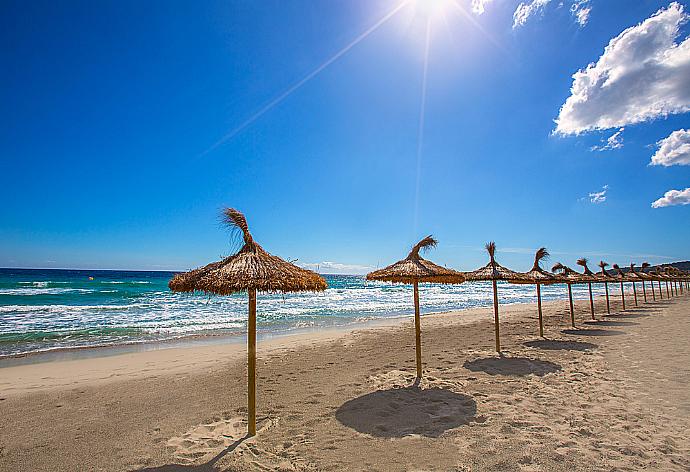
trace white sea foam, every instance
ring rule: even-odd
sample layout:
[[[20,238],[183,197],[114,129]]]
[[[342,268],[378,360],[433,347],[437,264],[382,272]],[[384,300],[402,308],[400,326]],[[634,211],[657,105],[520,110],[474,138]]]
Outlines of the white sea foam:
[[[12,289],[0,289],[0,295],[30,296],[37,295],[76,293],[92,293],[96,290],[76,288],[14,288]]]

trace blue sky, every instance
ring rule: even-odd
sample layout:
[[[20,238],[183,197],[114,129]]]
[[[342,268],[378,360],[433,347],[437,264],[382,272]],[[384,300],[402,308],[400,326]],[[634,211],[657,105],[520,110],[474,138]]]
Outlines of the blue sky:
[[[496,240],[499,260],[516,269],[529,269],[534,249],[545,245],[556,259],[570,265],[581,255],[621,264],[689,259],[690,203],[690,51],[687,4],[645,0],[455,0],[438,0],[432,9],[423,2],[392,0],[140,2],[118,0],[111,2],[3,2],[0,11],[0,119],[0,267],[52,267],[186,270],[230,253],[234,247],[218,216],[223,205],[245,211],[254,236],[270,252],[326,272],[362,272],[401,259],[419,238],[433,233],[441,243],[428,258],[465,271],[485,263],[484,242]]]

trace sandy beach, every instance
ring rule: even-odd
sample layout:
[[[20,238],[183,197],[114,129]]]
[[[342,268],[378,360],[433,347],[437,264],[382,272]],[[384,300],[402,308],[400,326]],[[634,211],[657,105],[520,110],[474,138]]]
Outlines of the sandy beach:
[[[219,470],[503,470],[528,471],[581,470],[690,470],[690,302],[684,296],[633,307],[595,324],[585,322],[589,317],[589,301],[576,302],[578,329],[570,330],[567,301],[544,303],[546,339],[539,338],[535,304],[501,307],[503,357],[495,355],[491,307],[422,317],[424,380],[414,386],[414,337],[412,317],[384,325],[284,336],[258,344],[258,389],[259,435],[245,440],[245,348],[243,344],[211,344],[0,368],[0,416],[4,422],[0,443],[0,471],[145,470],[154,471]],[[605,302],[597,299],[596,312],[605,312]],[[612,312],[620,310],[619,299],[612,297]]]

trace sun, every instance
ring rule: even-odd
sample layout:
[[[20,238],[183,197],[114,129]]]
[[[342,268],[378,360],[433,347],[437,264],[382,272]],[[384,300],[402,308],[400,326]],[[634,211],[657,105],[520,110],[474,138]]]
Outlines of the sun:
[[[454,0],[411,0],[413,10],[414,8],[415,15],[430,18],[438,17],[444,15],[452,4]]]

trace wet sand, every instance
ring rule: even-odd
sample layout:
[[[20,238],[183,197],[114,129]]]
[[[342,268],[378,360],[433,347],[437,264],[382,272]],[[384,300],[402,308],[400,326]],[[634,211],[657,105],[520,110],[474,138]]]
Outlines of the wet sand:
[[[414,335],[412,318],[389,325],[288,336],[260,343],[258,354],[258,393],[259,435],[243,439],[246,413],[244,345],[217,344],[0,368],[0,417],[4,421],[0,442],[0,470],[74,471],[79,470],[156,470],[161,471],[214,470],[502,470],[529,471],[576,470],[690,470],[690,306],[687,295],[635,307],[590,325],[588,300],[576,302],[578,328],[572,331],[566,301],[544,303],[545,338],[539,338],[535,305],[514,305],[501,308],[503,356],[495,354],[491,307],[422,317],[424,380],[414,382]],[[597,313],[605,311],[605,301],[597,300]],[[612,298],[612,312],[619,309],[618,299]]]

